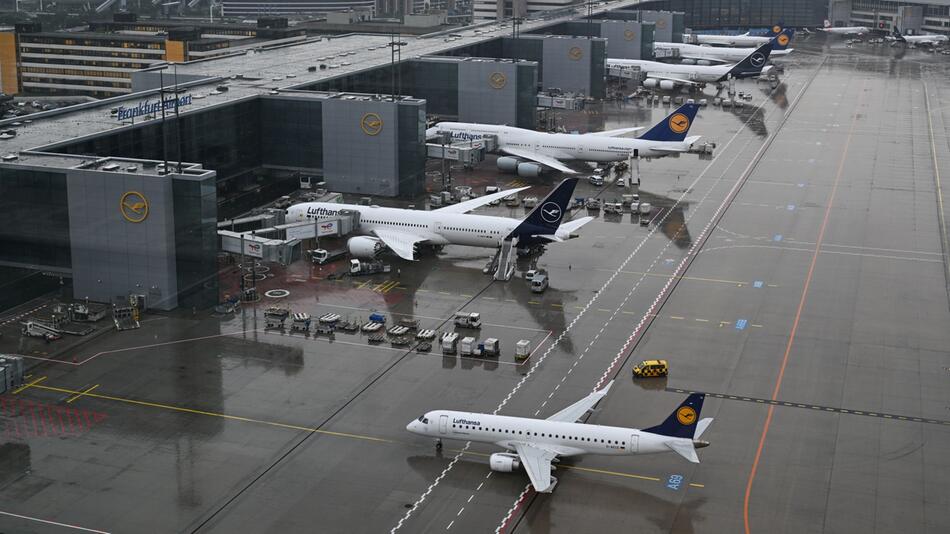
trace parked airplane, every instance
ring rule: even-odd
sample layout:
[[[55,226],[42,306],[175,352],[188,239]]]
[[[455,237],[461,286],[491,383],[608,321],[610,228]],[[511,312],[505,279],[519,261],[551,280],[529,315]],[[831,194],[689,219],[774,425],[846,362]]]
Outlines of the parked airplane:
[[[707,46],[682,43],[677,43],[655,42],[653,50],[678,50],[677,56],[682,58],[682,63],[689,64],[731,63],[740,61],[749,55],[749,48],[733,47]],[[792,51],[788,46],[794,34],[794,30],[789,28],[782,31],[776,38],[770,56],[772,58],[786,55]]]
[[[498,248],[505,240],[513,239],[518,247],[564,241],[576,237],[574,232],[594,218],[584,217],[567,222],[562,222],[568,210],[578,178],[570,178],[563,181],[522,220],[510,218],[469,214],[467,212],[528,188],[526,187],[498,192],[429,211],[334,203],[316,202],[298,204],[286,209],[286,222],[332,219],[339,216],[341,210],[357,211],[360,215],[358,232],[364,235],[350,238],[347,243],[348,250],[354,257],[374,257],[386,247],[406,260],[414,260],[417,246],[425,244],[438,246],[451,244],[490,248]]]
[[[894,26],[891,36],[887,36],[887,39],[899,42],[917,45],[937,46],[938,44],[948,42],[948,36],[939,34],[909,35],[903,35],[897,26]]]
[[[511,472],[524,465],[535,491],[545,493],[552,492],[558,480],[551,475],[551,464],[556,458],[587,454],[610,455],[628,455],[675,452],[691,462],[700,463],[695,449],[709,446],[708,442],[698,441],[712,422],[713,418],[699,419],[705,394],[691,394],[662,424],[641,430],[581,423],[577,422],[607,394],[613,382],[546,419],[541,419],[441,410],[427,412],[407,425],[407,430],[413,433],[437,438],[437,447],[441,448],[441,439],[452,439],[495,444],[508,450],[490,455],[489,465],[492,471]]]
[[[769,42],[783,31],[782,23],[774,25],[766,35],[752,35],[748,32],[740,35],[695,34],[688,37],[689,40],[701,45],[712,45],[734,47],[757,47]]]
[[[538,176],[546,167],[570,174],[577,172],[561,163],[565,161],[612,162],[628,160],[633,154],[642,157],[659,157],[688,151],[692,144],[699,140],[700,136],[686,137],[700,106],[686,103],[638,138],[628,138],[616,137],[644,129],[637,127],[582,134],[547,133],[507,126],[451,122],[440,122],[427,131],[427,137],[437,136],[439,132],[448,132],[456,140],[478,140],[487,135],[495,135],[498,140],[498,152],[506,155],[497,159],[498,169],[528,177]]]
[[[771,71],[772,67],[766,65],[774,43],[770,41],[751,52],[747,54],[743,60],[733,65],[696,65],[674,64],[643,60],[615,59],[607,59],[608,69],[638,67],[646,77],[643,82],[643,86],[650,88],[658,87],[665,90],[671,90],[678,86],[691,85],[700,85],[708,83],[722,83],[731,78],[741,79],[767,74]]]
[[[840,27],[832,27],[830,21],[826,20],[824,22],[824,27],[820,30],[828,33],[847,36],[850,35],[858,35],[858,36],[871,32],[868,28],[864,26]]]

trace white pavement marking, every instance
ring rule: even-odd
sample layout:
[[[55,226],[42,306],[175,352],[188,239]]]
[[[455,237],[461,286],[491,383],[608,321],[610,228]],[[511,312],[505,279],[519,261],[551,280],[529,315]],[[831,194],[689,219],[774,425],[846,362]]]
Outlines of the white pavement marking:
[[[110,534],[106,531],[98,530],[52,521],[1,511],[0,511],[0,515],[12,517],[26,520],[61,527],[80,531],[98,534]]]

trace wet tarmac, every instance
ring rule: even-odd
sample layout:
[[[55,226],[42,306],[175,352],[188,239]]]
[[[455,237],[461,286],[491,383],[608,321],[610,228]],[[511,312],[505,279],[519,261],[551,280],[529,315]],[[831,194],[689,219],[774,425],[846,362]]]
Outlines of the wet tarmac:
[[[330,280],[334,266],[270,266],[257,288],[289,292],[223,316],[188,311],[147,316],[142,329],[101,335],[69,350],[21,351],[38,359],[27,387],[4,398],[5,445],[0,446],[0,531],[57,532],[78,528],[109,532],[488,532],[497,530],[525,532],[945,532],[950,530],[950,351],[946,223],[939,176],[950,173],[947,65],[942,56],[881,46],[830,44],[819,38],[798,44],[778,87],[741,81],[737,88],[754,94],[750,107],[737,110],[703,108],[692,130],[719,144],[712,161],[689,155],[641,163],[641,195],[655,206],[644,226],[636,216],[598,216],[574,241],[550,246],[536,262],[522,261],[511,282],[494,282],[481,271],[492,251],[450,246],[411,265],[392,258],[390,275]],[[558,465],[559,486],[550,496],[527,491],[524,473],[491,473],[486,460],[495,447],[450,442],[440,454],[427,439],[405,433],[406,422],[428,410],[442,408],[542,417],[552,414],[613,377],[617,384],[588,422],[637,427],[657,424],[690,391],[710,392],[702,415],[716,418],[696,466],[675,455],[573,458]],[[445,330],[457,309],[483,313],[481,337],[499,337],[503,354],[495,360],[441,356],[383,343],[371,346],[364,334],[305,335],[265,328],[263,309],[277,304],[318,316],[332,311],[357,322],[374,312],[418,319],[423,328]],[[561,118],[567,128],[583,130],[651,124],[669,112],[664,106],[611,102]],[[531,194],[543,195],[559,177],[531,179],[497,175],[489,161],[474,172],[453,171],[456,184],[532,186]],[[634,363],[655,356],[671,361],[669,379],[634,383],[629,374]],[[531,293],[521,273],[536,263],[551,273],[551,289],[540,295]],[[596,188],[581,182],[576,196],[618,197],[626,191],[613,185]],[[525,364],[514,361],[514,343],[527,338],[535,350]],[[239,271],[223,268],[222,291],[234,291]],[[486,212],[520,217],[523,208],[496,207]],[[6,334],[2,350],[19,351]]]

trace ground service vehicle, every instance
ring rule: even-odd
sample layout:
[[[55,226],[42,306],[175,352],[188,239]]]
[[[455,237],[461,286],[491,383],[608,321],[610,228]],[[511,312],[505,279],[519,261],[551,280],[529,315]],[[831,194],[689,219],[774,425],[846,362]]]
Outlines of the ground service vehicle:
[[[633,368],[633,378],[662,377],[668,376],[669,371],[667,361],[665,360],[645,360]]]

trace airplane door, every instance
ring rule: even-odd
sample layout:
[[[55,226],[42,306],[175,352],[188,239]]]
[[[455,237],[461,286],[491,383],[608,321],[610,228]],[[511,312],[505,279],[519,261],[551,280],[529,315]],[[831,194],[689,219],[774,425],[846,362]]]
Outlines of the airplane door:
[[[442,415],[440,416],[439,425],[439,430],[440,434],[446,434],[447,432],[448,420],[448,416],[446,415]]]
[[[638,436],[637,434],[633,434],[632,436],[631,434],[630,445],[628,451],[631,453],[637,453],[638,451]]]

